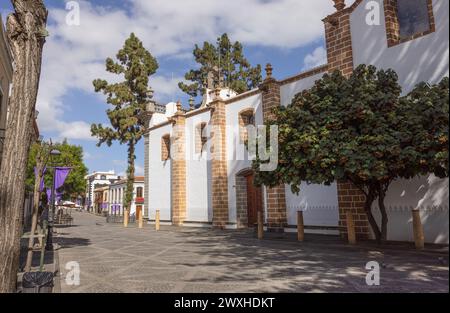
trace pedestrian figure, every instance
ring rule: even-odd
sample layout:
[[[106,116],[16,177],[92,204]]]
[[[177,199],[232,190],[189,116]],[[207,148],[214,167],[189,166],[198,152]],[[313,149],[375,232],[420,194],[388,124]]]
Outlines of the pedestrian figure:
[[[43,233],[44,231],[44,221],[48,221],[48,198],[46,189],[44,187],[44,190],[41,195],[41,199],[38,212],[39,218],[38,224],[37,225],[37,229],[38,233]],[[38,237],[39,243],[39,248],[42,248],[43,244],[43,239],[42,237]]]

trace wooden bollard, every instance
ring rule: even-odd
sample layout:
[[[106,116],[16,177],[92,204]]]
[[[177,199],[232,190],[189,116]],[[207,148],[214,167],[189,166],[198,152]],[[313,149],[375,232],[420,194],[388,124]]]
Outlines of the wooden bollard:
[[[141,210],[139,213],[138,211],[139,216],[138,217],[139,224],[139,228],[142,229],[144,224],[143,218],[143,214]]]
[[[161,230],[160,229],[160,212],[158,209],[156,212],[155,225],[156,232],[157,231]]]
[[[304,233],[304,222],[303,211],[298,211],[297,218],[297,225],[298,241],[304,241],[305,234]]]
[[[416,209],[412,211],[413,223],[413,229],[415,244],[416,249],[421,250],[423,250],[425,246],[425,242],[424,235],[423,226],[421,221],[420,212],[418,209]]]
[[[258,221],[257,228],[258,239],[261,240],[263,239],[264,235],[264,222],[263,213],[260,211],[257,212],[257,217]]]
[[[130,211],[126,210],[124,212],[124,227],[127,228],[129,223],[129,212]]]
[[[349,212],[347,212],[346,215],[347,228],[348,236],[348,240],[349,244],[354,245],[356,244],[356,238],[355,225],[353,217],[353,213]]]

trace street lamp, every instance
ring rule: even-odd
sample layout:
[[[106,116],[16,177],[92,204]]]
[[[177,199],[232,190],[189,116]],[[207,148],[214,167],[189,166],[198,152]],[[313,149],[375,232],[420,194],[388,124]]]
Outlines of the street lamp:
[[[53,228],[55,209],[55,181],[56,167],[52,166],[53,171],[53,175],[51,191],[51,211],[49,208],[48,220],[49,218],[48,229],[48,233],[46,245],[46,250],[50,252],[53,248],[53,243],[52,238]],[[62,155],[60,151],[56,149],[52,149],[50,153],[50,157],[52,165],[53,165],[53,157]]]

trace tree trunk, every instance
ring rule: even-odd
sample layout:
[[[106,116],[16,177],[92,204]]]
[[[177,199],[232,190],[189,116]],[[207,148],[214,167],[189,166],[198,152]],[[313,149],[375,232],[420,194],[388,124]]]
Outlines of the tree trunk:
[[[375,199],[374,191],[370,189],[368,195],[366,195],[366,200],[364,208],[370,225],[375,235],[376,240],[379,244],[382,240],[382,233],[373,215],[372,210],[372,205]]]
[[[127,184],[125,200],[125,207],[127,208],[128,214],[130,214],[132,201],[133,201],[134,182],[135,180],[135,144],[137,144],[132,139],[129,143],[128,156],[128,161],[127,180]]]
[[[35,179],[34,191],[33,204],[33,209],[31,229],[28,245],[27,260],[26,258],[25,272],[29,272],[31,270],[33,254],[33,249],[35,241],[34,235],[36,231],[37,227],[38,219],[39,203],[41,190],[40,189],[41,182],[44,176],[44,171],[45,165],[44,156],[41,154],[46,152],[43,151],[46,148],[42,147],[42,152],[38,152],[36,159],[36,169],[37,175]]]
[[[385,192],[382,190],[380,190],[378,199],[379,207],[381,214],[382,221],[381,222],[381,239],[380,237],[381,242],[385,242],[387,239],[387,231],[388,221],[388,217],[385,206],[384,202],[385,196]]]
[[[42,50],[45,40],[44,36],[47,17],[47,11],[42,0],[12,0],[15,12],[7,17],[7,35],[9,39],[14,61],[13,87],[8,110],[8,116],[2,161],[0,171],[0,293],[15,292],[19,262],[20,242],[23,212],[26,169],[31,139],[31,133],[32,125],[35,114],[35,107],[41,68]]]

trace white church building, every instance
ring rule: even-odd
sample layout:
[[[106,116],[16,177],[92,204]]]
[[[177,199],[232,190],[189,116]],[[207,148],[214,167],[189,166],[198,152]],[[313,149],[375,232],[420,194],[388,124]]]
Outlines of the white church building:
[[[247,135],[245,125],[262,125],[270,118],[273,107],[289,105],[296,94],[310,87],[326,73],[338,69],[348,76],[359,64],[371,64],[380,69],[393,68],[397,73],[405,94],[421,81],[436,83],[449,74],[449,0],[356,0],[352,6],[346,6],[344,0],[334,0],[336,11],[324,19],[328,62],[322,66],[281,80],[273,79],[271,65],[266,67],[266,78],[259,88],[238,95],[225,88],[209,91],[198,109],[184,110],[180,103],[170,103],[165,106],[157,105],[145,137],[145,197],[144,216],[154,222],[156,211],[160,210],[162,223],[186,226],[208,226],[231,229],[252,227],[256,221],[257,211],[263,212],[267,231],[293,231],[297,223],[297,211],[303,209],[306,231],[329,234],[339,234],[345,226],[345,210],[354,212],[357,234],[362,237],[371,237],[371,231],[363,208],[364,196],[348,182],[337,182],[330,186],[302,184],[299,195],[291,193],[291,186],[280,186],[274,189],[253,187],[252,162],[244,142]],[[388,234],[388,240],[413,241],[411,209],[420,208],[427,243],[449,243],[448,179],[439,179],[431,175],[407,181],[399,180],[393,183],[387,194],[386,203],[390,220]],[[367,17],[379,7],[379,15]]]

